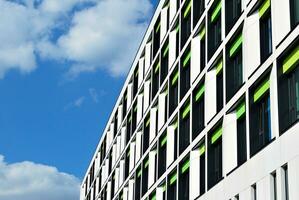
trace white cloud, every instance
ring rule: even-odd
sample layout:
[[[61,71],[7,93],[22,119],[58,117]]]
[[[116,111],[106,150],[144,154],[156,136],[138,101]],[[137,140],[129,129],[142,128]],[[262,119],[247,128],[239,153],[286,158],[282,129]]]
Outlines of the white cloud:
[[[12,69],[16,69],[23,73],[28,73],[38,68],[36,58],[38,56],[45,60],[55,60],[69,66],[67,70],[67,77],[74,78],[84,72],[93,72],[99,69],[107,70],[112,76],[124,75],[127,71],[133,59],[138,46],[140,43],[152,11],[152,6],[149,0],[42,0],[26,0],[10,1],[0,0],[0,78],[4,76],[6,72]]]
[[[4,157],[0,154],[0,200],[63,200],[79,200],[79,193],[80,183],[79,179],[74,176],[58,171],[57,168],[45,165],[35,163],[27,161],[17,163],[9,164],[4,161]]]
[[[98,101],[98,94],[96,90],[97,89],[91,88],[89,88],[89,93],[93,101],[93,102],[98,103],[99,99]]]
[[[69,103],[64,107],[64,110],[68,110],[68,109],[76,107],[77,108],[81,107],[84,102],[86,98],[85,96],[82,96]]]

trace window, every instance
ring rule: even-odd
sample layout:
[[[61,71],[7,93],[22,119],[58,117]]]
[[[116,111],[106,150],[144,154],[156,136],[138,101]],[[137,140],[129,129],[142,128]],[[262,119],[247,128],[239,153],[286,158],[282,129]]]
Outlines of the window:
[[[288,167],[286,164],[284,167],[283,165],[282,171],[283,169],[283,174],[284,188],[285,200],[289,200],[289,183],[288,178],[289,180],[288,175]]]
[[[256,188],[256,184],[252,185],[251,187],[253,195],[253,200],[257,200],[257,193]]]
[[[277,181],[276,174],[275,170],[272,174],[271,172],[271,177],[272,183],[271,181],[272,187],[272,188],[274,200],[277,200]]]
[[[283,58],[281,62],[282,67],[278,67],[278,93],[279,115],[279,125],[281,134],[288,128],[296,122],[299,118],[299,60],[299,45],[285,56]]]
[[[129,169],[130,155],[130,150],[129,148],[126,152],[125,159],[125,180],[129,175]]]
[[[171,173],[168,177],[168,181],[167,196],[167,200],[174,200],[178,199],[176,198],[177,178],[177,172],[175,171]]]
[[[250,113],[250,155],[252,156],[262,149],[265,146],[270,143],[271,139],[270,106],[270,97],[269,93],[270,87],[270,81],[268,76],[267,78],[262,81],[258,86],[253,89],[254,93],[250,99],[251,104]]]
[[[146,122],[144,126],[144,130],[143,145],[143,153],[145,153],[149,146],[149,137],[150,121],[150,116],[147,116],[146,121],[144,122]]]
[[[260,44],[261,50],[261,63],[262,63],[269,57],[272,52],[272,32],[271,17],[270,0],[264,0],[264,1],[260,7],[259,9],[260,21],[260,38],[261,46]]]
[[[118,112],[116,112],[114,119],[114,134],[113,139],[116,135],[118,130],[118,123],[117,125],[118,121]]]
[[[189,170],[190,162],[189,155],[188,157],[184,159],[180,165],[180,169],[179,186],[179,199],[182,200],[189,200]]]
[[[123,117],[127,116],[126,115],[127,109],[127,89],[124,94],[123,103]]]
[[[184,99],[183,98],[188,91],[190,87],[190,65],[191,51],[189,47],[189,50],[188,50],[184,53],[182,62],[181,66],[180,89],[180,99]]]
[[[216,66],[216,82],[217,102],[216,100],[217,104],[217,112],[219,112],[223,107],[223,64],[222,59],[221,59]]]
[[[205,87],[203,83],[200,83],[193,92],[193,98],[192,117],[192,140],[194,140],[204,128],[205,127],[204,122],[204,99],[204,95]]]
[[[167,76],[168,71],[169,59],[169,43],[170,42],[166,41],[162,51],[163,52],[161,60],[161,73],[160,80],[160,84],[161,86]]]
[[[137,66],[135,70],[134,70],[133,85],[133,100],[136,95],[138,90],[138,68]]]
[[[114,196],[115,180],[115,173],[112,174],[111,187],[111,191],[110,189],[111,194],[111,198],[115,197]]]
[[[299,21],[299,4],[298,0],[290,0],[291,17],[291,24],[292,28],[294,28],[298,25]]]
[[[187,41],[191,33],[191,11],[192,1],[190,0],[186,0],[184,6],[182,10],[181,20],[182,24],[181,41],[181,48],[183,48]]]
[[[193,15],[193,27],[195,27],[203,13],[205,9],[205,0],[193,0],[193,6],[194,10]]]
[[[154,66],[155,66],[153,73],[152,80],[152,100],[154,99],[159,89],[159,77],[160,63],[159,58],[158,60],[155,64]]]
[[[206,65],[206,39],[205,37],[206,33],[206,29],[204,24],[202,28],[201,27],[199,38],[200,36],[200,70],[203,71]]]
[[[126,134],[126,144],[128,144],[130,140],[132,133],[132,112],[130,112],[127,117],[127,121]]]
[[[209,30],[208,31],[209,35],[208,50],[209,48],[208,55],[209,59],[211,58],[219,46],[221,42],[221,12],[222,2],[223,1],[219,0],[214,2],[209,12],[209,27],[208,25]]]
[[[179,22],[177,22],[175,30],[176,32],[176,56],[177,58],[180,52],[180,26]]]
[[[180,120],[179,135],[179,153],[181,154],[187,147],[190,143],[190,102],[188,99],[187,102],[183,107],[181,110]]]
[[[158,152],[159,153],[158,158],[158,177],[161,177],[163,175],[166,170],[166,150],[167,138],[167,134],[166,132],[160,137],[159,141],[159,145]]]
[[[242,34],[238,34],[229,45],[227,49],[227,57],[226,84],[226,101],[228,102],[234,95],[239,89],[242,86],[243,80],[242,57]]]
[[[162,183],[157,187],[162,188],[163,194],[162,193],[163,197],[160,199],[165,200],[166,200],[166,184],[164,180],[163,183]]]
[[[137,101],[133,106],[132,122],[132,135],[136,129],[137,121]]]
[[[226,0],[225,2],[226,10],[225,15],[226,13],[226,34],[228,34],[231,29],[237,21],[239,18],[241,14],[241,0]]]
[[[135,200],[140,200],[141,183],[142,168],[140,166],[137,170],[137,173],[135,177]]]
[[[143,167],[142,180],[142,197],[148,190],[148,172],[149,158],[146,158],[143,163]]]
[[[178,139],[178,123],[176,118],[176,121],[172,124],[174,127],[174,148],[175,146],[174,153],[174,161],[177,157],[177,150],[178,144],[177,139],[178,141],[177,137]]]
[[[160,33],[161,25],[160,16],[159,16],[156,23],[154,27],[154,35],[153,50],[153,56],[154,58],[159,49],[160,45]]]
[[[205,155],[206,150],[205,141],[201,141],[203,142],[200,142],[199,149],[200,158],[199,163],[200,161],[199,165],[200,169],[199,174],[200,185],[199,186],[200,196],[205,193],[205,172],[206,174],[205,165]]]
[[[246,110],[245,103],[243,100],[238,106],[236,110],[237,120],[237,158],[238,166],[239,166],[244,163],[247,159],[247,151],[246,132],[246,116],[245,114]]]
[[[219,182],[222,178],[222,126],[218,126],[217,128],[213,129],[209,135],[208,154],[208,186],[209,190],[211,188]]]
[[[169,116],[171,116],[171,115],[178,105],[178,85],[179,73],[177,67],[172,74],[170,80],[169,100]]]

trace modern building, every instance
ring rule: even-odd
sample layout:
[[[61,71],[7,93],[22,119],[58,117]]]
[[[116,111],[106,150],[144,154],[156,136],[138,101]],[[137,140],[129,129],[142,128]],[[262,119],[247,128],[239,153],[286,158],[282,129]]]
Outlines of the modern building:
[[[299,0],[161,0],[155,12],[103,134],[81,185],[81,200],[187,200],[191,199],[210,200],[299,200],[299,107]]]

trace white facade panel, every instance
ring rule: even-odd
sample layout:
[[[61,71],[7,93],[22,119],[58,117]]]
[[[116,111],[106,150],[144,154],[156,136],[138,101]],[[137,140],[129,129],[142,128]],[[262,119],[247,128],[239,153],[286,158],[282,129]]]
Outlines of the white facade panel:
[[[197,36],[193,38],[192,37],[191,48],[191,82],[192,84],[200,73],[200,54],[200,38],[201,37]]]
[[[145,48],[145,63],[144,70],[145,74],[146,74],[150,67],[151,63],[151,51],[152,51],[151,47],[151,43],[148,43]]]
[[[130,108],[130,106],[132,102],[133,89],[133,85],[131,82],[128,86],[127,91],[127,110],[131,109]]]
[[[176,59],[176,31],[174,30],[175,31],[171,31],[169,35],[169,69],[171,69]]]
[[[165,118],[165,108],[167,99],[166,98],[166,92],[159,94],[158,109],[159,110],[158,115],[158,130],[160,130],[165,123],[166,119]]]
[[[199,150],[192,150],[190,154],[190,184],[189,182],[190,188],[190,199],[193,200],[197,198],[195,197],[198,197],[200,193],[199,189],[200,187],[199,171],[200,171],[200,156]]]
[[[207,72],[205,82],[205,96],[204,94],[205,102],[205,124],[207,125],[208,123],[216,113],[217,108],[217,104],[216,83],[216,69],[212,69],[212,70]]]
[[[136,118],[137,125],[139,123],[142,118],[143,114],[143,93],[141,94],[139,94],[137,100],[137,120]]]
[[[122,127],[121,132],[121,150],[122,152],[125,148],[126,144],[126,127]]]
[[[141,150],[142,145],[141,147],[142,143],[142,132],[140,131],[136,133],[136,152],[135,159],[135,163],[137,163],[141,157],[141,156],[142,151],[141,153],[142,148]]]
[[[138,86],[140,86],[144,78],[144,66],[145,58],[143,57],[141,58],[140,58],[138,66],[139,67],[138,72]]]
[[[147,80],[144,84],[144,105],[143,112],[145,113],[148,107],[149,107],[150,97],[150,80]]]
[[[149,188],[154,184],[155,180],[155,176],[156,172],[155,173],[156,166],[155,168],[156,164],[156,151],[151,151],[149,154],[149,167],[148,171],[149,169],[148,178],[148,188]]]
[[[223,163],[224,173],[226,174],[230,172],[236,167],[237,167],[237,122],[237,116],[235,113],[231,113],[224,116],[223,123],[223,133],[222,137],[223,147]]]
[[[274,0],[272,0],[271,3],[272,14],[273,18],[272,22],[273,30],[273,40],[274,46],[280,45],[279,44],[289,32],[291,30],[290,23],[286,23],[291,21],[290,16],[291,16],[290,11],[290,1]]]
[[[174,18],[176,14],[178,5],[177,6],[177,1],[176,0],[172,0],[171,2],[170,0],[170,18],[169,16],[170,21],[169,19],[170,23],[171,23]]]
[[[243,36],[244,34],[243,41],[243,49],[244,55],[243,64],[246,74],[246,79],[253,73],[260,64],[260,37],[259,18],[259,14],[260,13],[256,12],[255,13],[249,16],[245,19],[243,31]]]
[[[298,156],[292,160],[288,164],[288,169],[289,191],[289,199],[299,199],[299,192],[298,188],[299,184],[299,156]]]
[[[167,21],[168,7],[166,7],[162,9],[161,14],[161,22],[160,41],[162,42],[167,32]]]
[[[128,196],[128,200],[134,200],[134,180],[129,180]]]
[[[156,128],[157,112],[157,108],[155,107],[153,107],[150,112],[150,132],[149,139],[150,143],[153,141],[156,136]]]
[[[167,141],[166,145],[167,151],[166,161],[167,167],[171,165],[173,163],[174,159],[175,144],[174,135],[175,130],[173,125],[167,128]]]
[[[129,171],[130,171],[134,168],[135,164],[135,142],[132,142],[130,145],[130,156]]]

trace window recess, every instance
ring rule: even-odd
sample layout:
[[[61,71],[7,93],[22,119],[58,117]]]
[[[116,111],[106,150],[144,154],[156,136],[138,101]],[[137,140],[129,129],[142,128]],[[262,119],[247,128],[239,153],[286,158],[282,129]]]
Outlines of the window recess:
[[[191,33],[191,14],[192,0],[186,0],[182,10],[181,20],[182,24],[181,41],[181,48],[183,48],[187,41]]]
[[[242,53],[242,45],[243,37],[242,33],[239,33],[228,46],[227,50],[228,56],[227,55],[226,74],[226,99],[227,103],[230,100],[243,84],[243,78]]]
[[[181,154],[187,147],[190,143],[190,100],[187,100],[187,102],[181,109],[179,133],[179,153]]]
[[[171,173],[168,177],[168,181],[167,194],[167,200],[176,200],[177,198],[177,174],[176,169],[175,171]]]
[[[169,116],[171,116],[171,115],[178,105],[178,85],[179,75],[178,66],[173,72],[171,76],[170,75],[169,92]]]
[[[268,75],[254,87],[251,92],[250,103],[250,155],[253,156],[264,147],[269,144],[272,139],[271,127],[271,123],[270,100],[270,79]]]
[[[279,62],[280,66],[278,69],[278,97],[279,117],[280,135],[284,132],[295,123],[298,121],[299,117],[299,59],[299,46],[297,43],[294,49],[293,47]]]
[[[179,186],[179,199],[185,200],[184,199],[188,200],[189,198],[189,174],[190,160],[189,156],[183,160],[180,165],[180,169]]]
[[[204,120],[204,111],[205,113],[204,107],[205,101],[204,103],[204,98],[205,88],[204,81],[200,81],[202,82],[197,86],[193,92],[193,96],[192,115],[192,140],[194,140],[200,133],[204,128],[205,127]]]
[[[185,52],[183,56],[182,63],[181,61],[180,76],[180,99],[184,99],[183,98],[188,91],[190,87],[190,66],[191,54],[191,50],[189,47]]]
[[[209,133],[208,152],[208,189],[212,188],[215,185],[221,180],[223,176],[222,173],[222,124],[220,127],[220,125],[215,128]]]

